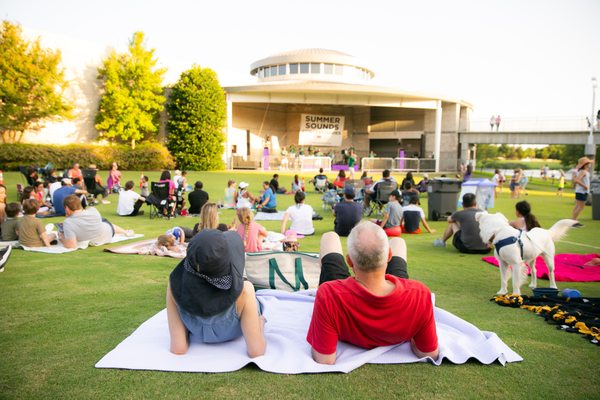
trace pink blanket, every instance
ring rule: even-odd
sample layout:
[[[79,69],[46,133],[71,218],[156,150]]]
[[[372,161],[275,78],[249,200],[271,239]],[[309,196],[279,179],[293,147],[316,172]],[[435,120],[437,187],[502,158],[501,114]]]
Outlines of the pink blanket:
[[[600,281],[600,266],[583,266],[588,262],[594,258],[600,257],[600,254],[557,254],[555,257],[555,277],[556,281],[569,282],[589,282]],[[536,260],[536,274],[538,278],[544,279],[548,279],[548,269],[542,258],[538,257]],[[499,264],[497,260],[494,256],[482,257],[482,260],[491,264],[497,267]]]

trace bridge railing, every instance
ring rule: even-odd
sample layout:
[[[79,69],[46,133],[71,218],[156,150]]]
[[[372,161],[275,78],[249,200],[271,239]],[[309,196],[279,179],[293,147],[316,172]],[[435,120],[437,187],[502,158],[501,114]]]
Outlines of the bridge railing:
[[[583,131],[589,130],[589,126],[586,117],[576,116],[566,116],[564,117],[526,117],[502,118],[498,131],[501,132],[560,132]],[[496,126],[490,127],[490,118],[480,118],[476,119],[472,119],[470,123],[470,131],[477,132],[494,131],[498,130]]]

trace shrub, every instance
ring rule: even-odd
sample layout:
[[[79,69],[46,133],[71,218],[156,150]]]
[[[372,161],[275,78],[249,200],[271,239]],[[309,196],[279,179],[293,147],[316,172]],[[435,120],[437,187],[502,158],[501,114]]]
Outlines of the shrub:
[[[129,170],[149,170],[172,169],[175,164],[173,158],[164,146],[155,142],[149,142],[138,145],[134,150],[126,145],[115,145],[105,146],[90,144],[75,144],[63,146],[26,144],[5,144],[0,147],[0,170],[17,170],[19,166],[25,166],[29,165],[44,166],[49,162],[53,164],[56,169],[65,169],[77,162],[83,167],[93,163],[100,169],[108,169],[113,161],[117,161],[122,169]]]

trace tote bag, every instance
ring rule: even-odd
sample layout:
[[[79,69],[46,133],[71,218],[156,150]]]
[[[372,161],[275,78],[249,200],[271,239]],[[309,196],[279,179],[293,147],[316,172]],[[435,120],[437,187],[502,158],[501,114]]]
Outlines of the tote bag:
[[[245,271],[247,279],[258,289],[278,289],[291,292],[309,289],[315,289],[318,287],[321,268],[319,253],[271,251],[263,252],[247,253]]]

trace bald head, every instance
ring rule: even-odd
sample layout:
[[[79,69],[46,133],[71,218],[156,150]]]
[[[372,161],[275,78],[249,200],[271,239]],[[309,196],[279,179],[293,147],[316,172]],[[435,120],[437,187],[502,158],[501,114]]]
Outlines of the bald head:
[[[379,268],[386,268],[389,255],[389,244],[387,236],[381,227],[369,221],[364,221],[353,228],[347,240],[348,252],[348,256],[355,267],[365,272],[373,271]]]

